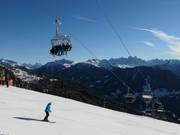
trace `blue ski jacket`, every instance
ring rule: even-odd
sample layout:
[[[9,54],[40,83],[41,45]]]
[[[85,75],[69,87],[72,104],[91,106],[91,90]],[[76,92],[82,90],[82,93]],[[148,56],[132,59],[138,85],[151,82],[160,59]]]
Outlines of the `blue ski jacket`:
[[[49,102],[46,107],[45,110],[45,112],[51,112],[51,104],[53,103]]]

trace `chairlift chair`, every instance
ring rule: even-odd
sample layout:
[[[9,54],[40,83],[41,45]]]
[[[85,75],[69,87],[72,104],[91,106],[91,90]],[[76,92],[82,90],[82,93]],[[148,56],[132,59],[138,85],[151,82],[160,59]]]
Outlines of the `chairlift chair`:
[[[59,29],[61,24],[60,20],[58,19],[57,18],[55,22],[56,24],[56,35],[52,40],[51,38],[51,42],[52,48],[50,50],[50,54],[53,56],[59,56],[66,55],[68,51],[71,51],[72,45],[70,37],[66,35],[60,35]]]
[[[133,103],[136,99],[135,95],[134,94],[130,92],[130,88],[128,88],[128,92],[127,93],[124,97],[125,97],[127,103]]]

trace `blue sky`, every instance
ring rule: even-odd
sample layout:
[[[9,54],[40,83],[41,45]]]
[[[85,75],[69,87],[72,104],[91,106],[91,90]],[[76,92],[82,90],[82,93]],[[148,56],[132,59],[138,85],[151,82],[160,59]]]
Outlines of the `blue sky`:
[[[82,46],[76,39],[77,38],[100,59],[107,58],[127,57],[129,56],[119,41],[118,37],[114,33],[103,15],[101,8],[97,7],[96,0],[1,0],[0,9],[0,58],[5,58],[17,61],[21,63],[33,63],[38,62],[45,63],[54,60],[49,53],[49,49],[51,48],[50,40],[55,34],[55,28],[54,21],[57,16],[62,20],[61,34],[68,34],[72,36],[73,49],[67,56],[61,57],[64,58],[80,61],[92,58],[94,57],[85,49]],[[101,7],[107,12],[110,19],[132,55],[145,59],[152,59],[156,58],[165,59],[180,58],[180,31],[179,27],[180,21],[180,0],[100,0]],[[62,59],[59,57],[55,59]]]

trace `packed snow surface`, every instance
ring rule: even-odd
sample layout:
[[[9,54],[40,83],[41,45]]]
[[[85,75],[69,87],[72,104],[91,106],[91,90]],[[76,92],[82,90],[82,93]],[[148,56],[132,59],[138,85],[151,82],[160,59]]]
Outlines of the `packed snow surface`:
[[[14,87],[7,88],[0,86],[0,135],[180,135],[180,125],[162,121],[153,119],[146,117],[127,114],[106,109],[82,103],[72,100],[40,93],[18,88]],[[52,121],[56,121],[56,123],[49,123],[40,121],[44,116],[44,108],[49,101],[53,102],[52,103],[52,113],[49,119]]]

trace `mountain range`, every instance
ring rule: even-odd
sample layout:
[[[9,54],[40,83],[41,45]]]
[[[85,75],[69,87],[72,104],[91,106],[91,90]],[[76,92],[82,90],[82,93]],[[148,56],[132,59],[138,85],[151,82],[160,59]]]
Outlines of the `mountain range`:
[[[109,68],[113,67],[126,68],[131,68],[141,66],[158,66],[162,68],[162,69],[166,69],[170,70],[174,73],[180,76],[180,71],[178,70],[180,66],[180,60],[173,59],[165,60],[159,59],[145,60],[135,57],[129,56],[131,57],[125,58],[122,57],[118,58],[112,58],[108,60],[106,59],[101,59],[103,60],[97,59],[90,59],[86,61],[78,62],[64,59],[53,61],[55,62],[49,62],[43,65],[44,64],[38,63],[32,64],[28,63],[18,64],[17,62],[10,60],[4,59],[0,59],[0,63],[1,65],[12,66],[19,66],[24,67],[28,69],[35,69],[39,68],[43,66],[50,66],[57,65],[61,65],[65,67],[69,67],[73,65],[80,64],[85,64],[92,65],[98,67]]]

